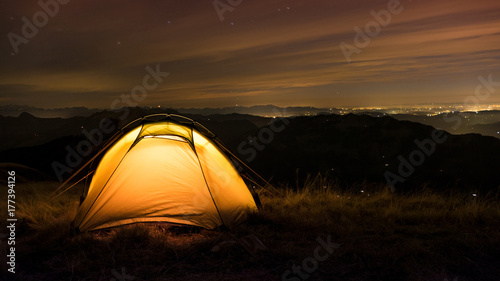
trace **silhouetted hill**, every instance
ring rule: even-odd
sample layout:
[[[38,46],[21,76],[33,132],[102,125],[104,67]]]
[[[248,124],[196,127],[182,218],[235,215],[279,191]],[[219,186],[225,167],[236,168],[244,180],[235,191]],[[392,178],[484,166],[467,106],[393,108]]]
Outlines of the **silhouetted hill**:
[[[325,113],[339,113],[340,109],[330,108],[317,108],[309,106],[285,107],[280,107],[272,105],[257,105],[249,107],[240,106],[217,108],[182,108],[175,110],[183,114],[204,115],[210,115],[221,114],[225,115],[233,113],[247,115],[268,116],[285,115],[290,116],[313,115]],[[45,109],[24,105],[4,105],[0,107],[0,115],[3,116],[18,117],[21,113],[26,112],[37,117],[44,118],[69,118],[77,116],[87,117],[95,113],[103,111],[103,109],[93,109],[82,107],[60,108]],[[154,110],[159,108],[144,107],[141,109]]]
[[[477,124],[470,126],[470,130],[473,132],[483,135],[488,136],[492,136],[498,138],[500,138],[500,122],[494,122],[496,123],[486,124]]]
[[[124,125],[136,119],[149,114],[160,113],[167,111],[170,113],[177,113],[173,110],[163,109],[149,109],[137,108],[129,108],[117,111],[101,111],[93,114],[87,117],[80,116],[68,118],[39,118],[25,112],[21,113],[18,117],[6,117],[0,116],[0,134],[3,138],[0,138],[0,151],[18,147],[26,147],[40,145],[65,136],[80,135],[99,128],[101,122],[105,119],[110,120],[116,129],[120,128]]]
[[[0,153],[0,162],[10,162],[19,163],[39,170],[56,178],[53,165],[54,161],[69,167],[72,171],[76,171],[75,167],[69,166],[67,162],[83,164],[104,145],[105,141],[126,124],[132,121],[147,115],[166,112],[175,114],[175,110],[161,109],[146,109],[137,107],[117,112],[107,111],[98,112],[86,118],[80,117],[74,117],[66,119],[60,118],[39,118],[27,113],[23,113],[18,117],[0,117],[0,131],[5,138],[0,139],[2,149]],[[190,116],[201,123],[223,140],[234,140],[255,130],[260,126],[265,125],[268,119],[256,116],[235,114],[230,115]],[[78,147],[81,142],[92,138],[91,152],[87,153],[85,146]],[[101,130],[101,124],[104,120],[112,130]],[[63,176],[68,177],[71,172],[66,172]],[[86,153],[78,153],[79,149]]]
[[[399,114],[390,115],[399,120],[404,120],[416,122],[432,126],[436,128],[440,128],[454,134],[461,134],[474,133],[500,138],[500,111],[496,110],[489,111],[469,112],[442,113],[442,114],[429,116],[421,115]],[[377,113],[371,113],[372,117]]]
[[[15,174],[16,183],[31,182],[37,182],[42,181],[53,180],[53,178],[39,171],[27,166],[15,163],[0,163],[0,173],[5,176],[10,171],[15,171],[16,175]],[[0,177],[0,184],[6,185],[8,181],[8,177]]]
[[[280,107],[272,105],[257,105],[248,107],[240,106],[217,108],[184,108],[176,109],[180,112],[184,114],[197,114],[202,115],[225,114],[232,114],[232,113],[253,115],[270,117],[275,116],[294,116],[313,115],[327,113],[339,113],[341,110],[334,108],[317,108],[309,106],[285,107]]]
[[[296,179],[303,181],[309,174],[314,175],[319,172],[348,184],[364,182],[385,183],[384,173],[388,171],[398,175],[399,155],[408,160],[410,153],[419,149],[414,140],[431,139],[433,127],[407,121],[399,121],[391,117],[374,118],[364,115],[349,114],[341,116],[337,115],[292,118],[284,131],[275,134],[272,142],[253,146],[246,140],[231,143],[231,148],[239,153],[240,157],[254,167],[266,178],[272,178],[277,182],[286,182],[295,186]],[[395,184],[398,190],[408,190],[420,187],[427,182],[437,189],[455,188],[468,189],[481,188],[485,190],[497,189],[500,184],[500,162],[500,140],[475,134],[461,135],[451,135],[446,133],[447,139],[444,143],[436,145],[435,152],[425,158],[422,165],[416,166],[414,172],[401,183]],[[258,136],[260,131],[256,131],[250,136]],[[259,151],[258,145],[262,145],[263,149]],[[252,160],[252,152],[257,156]]]
[[[268,124],[269,118],[257,116],[240,114],[233,113],[225,115],[224,114],[204,115],[199,115],[185,114],[183,115],[197,121],[207,128],[225,142],[235,141],[239,141],[243,135],[247,135],[259,128]]]
[[[431,141],[434,127],[408,121],[399,121],[389,116],[377,118],[364,115],[324,115],[312,117],[278,118],[266,118],[247,115],[231,114],[229,115],[194,115],[188,116],[198,121],[219,136],[234,153],[263,176],[275,183],[286,183],[294,186],[303,182],[307,176],[319,173],[348,185],[362,182],[380,184],[386,183],[385,172],[401,176],[398,170],[402,160],[411,162],[410,154],[423,150],[414,142]],[[500,184],[500,140],[475,134],[453,135],[446,133],[446,140],[441,144],[435,144],[435,150],[428,156],[420,152],[424,157],[421,164],[413,165],[414,171],[402,177],[405,181],[396,183],[396,190],[405,191],[420,187],[429,182],[429,187],[440,190],[455,189],[470,190],[497,191]],[[55,130],[60,136],[42,144],[6,150],[0,153],[0,162],[16,162],[34,168],[55,177],[52,165],[55,161],[65,164],[69,149],[76,150],[79,143],[86,138],[75,123],[85,124],[85,128],[98,125],[98,121],[107,118],[117,124],[124,123],[115,112],[104,111],[83,119],[76,118],[56,120],[44,120],[25,114],[14,120],[16,128],[36,128],[48,125],[59,124],[60,131]],[[135,107],[128,114],[130,119],[152,113]],[[32,132],[27,131],[16,134],[11,133],[12,141],[20,142]],[[72,132],[65,136],[61,136],[64,132]],[[69,172],[63,175],[69,176]]]
[[[4,150],[17,147],[23,147],[37,145],[45,143],[57,138],[69,135],[75,135],[82,131],[83,128],[93,127],[97,126],[99,120],[93,120],[92,118],[74,117],[70,119],[54,118],[37,118],[30,114],[26,113],[22,113],[19,117],[6,117],[0,116],[0,135],[2,136],[0,139],[0,150]]]
[[[65,163],[68,154],[68,150],[65,148],[75,149],[79,142],[86,138],[83,136],[65,136],[51,141],[45,144],[34,146],[18,148],[15,148],[0,152],[0,163],[16,163],[33,168],[49,176],[53,181],[58,179],[52,166],[52,162],[56,161],[69,167],[73,171],[77,170]],[[83,165],[83,161],[89,159],[89,157],[81,157],[79,156],[81,160],[78,161]],[[71,175],[69,171],[68,173],[63,174],[63,179],[68,177]],[[95,153],[99,147],[95,147],[91,152]],[[72,156],[71,160],[76,163],[77,159]],[[18,175],[26,177],[21,170]]]
[[[7,116],[14,117],[18,117],[21,113],[26,112],[37,117],[44,118],[68,118],[78,116],[87,117],[97,112],[102,111],[102,109],[91,109],[84,107],[59,108],[49,109],[40,108],[24,105],[2,105],[0,108],[0,115],[7,117]]]
[[[39,118],[25,112],[16,117],[6,117],[0,116],[0,151],[20,147],[27,147],[40,145],[65,136],[74,136],[81,135],[99,128],[101,122],[106,119],[112,122],[115,131],[132,121],[147,115],[161,113],[179,114],[175,110],[163,108],[142,108],[136,107],[124,109],[117,111],[101,111],[93,114],[88,117],[54,118]],[[210,129],[216,134],[221,136],[225,139],[231,139],[231,135],[227,135],[228,128],[233,132],[230,134],[241,134],[266,124],[268,119],[263,117],[238,114],[221,115],[217,114],[208,116],[202,115],[184,115],[199,121]]]

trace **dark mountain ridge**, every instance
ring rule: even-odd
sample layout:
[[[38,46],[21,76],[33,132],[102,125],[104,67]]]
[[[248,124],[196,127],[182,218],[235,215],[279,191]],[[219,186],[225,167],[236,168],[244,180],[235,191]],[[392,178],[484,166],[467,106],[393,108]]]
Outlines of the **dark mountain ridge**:
[[[470,191],[497,192],[500,185],[500,140],[475,134],[459,135],[443,133],[444,142],[434,144],[434,149],[429,155],[421,153],[424,157],[423,161],[417,165],[411,165],[413,170],[409,175],[401,175],[400,168],[402,160],[410,162],[412,153],[423,150],[415,142],[429,142],[432,138],[435,128],[410,121],[400,121],[388,116],[377,118],[364,115],[323,115],[311,117],[279,118],[266,118],[247,115],[232,114],[228,115],[191,116],[219,136],[232,152],[263,176],[275,183],[295,186],[299,182],[303,182],[308,176],[320,174],[347,186],[359,183],[385,184],[388,172],[405,179],[395,184],[396,191],[407,191],[419,188],[426,184],[433,189],[442,190],[458,189]],[[85,128],[98,128],[100,119],[109,118],[119,129],[119,124],[127,123],[119,118],[122,113],[104,111],[85,118],[72,118],[72,123],[65,119],[48,121],[25,114],[9,122],[17,123],[10,128],[23,128],[22,132],[7,132],[14,143],[22,143],[25,136],[32,134],[28,129],[40,128],[42,122],[54,122],[59,124],[58,138],[54,136],[47,142],[25,147],[12,148],[0,152],[0,162],[13,162],[31,167],[55,177],[53,166],[54,161],[65,164],[69,148],[76,150],[78,144],[87,138],[75,124],[85,124]],[[136,108],[127,112],[130,119],[152,113]],[[64,174],[64,178],[69,177],[69,172]],[[99,148],[95,146],[93,153]]]
[[[409,156],[415,151],[422,151],[415,142],[432,141],[433,127],[407,121],[399,121],[391,117],[374,118],[366,115],[349,114],[308,117],[297,117],[289,120],[289,125],[281,132],[274,135],[274,139],[261,151],[256,150],[255,159],[248,162],[264,177],[294,185],[297,178],[304,180],[309,175],[320,173],[328,177],[350,185],[363,182],[386,183],[386,171],[399,176],[400,156],[411,163]],[[434,151],[428,156],[424,154],[423,164],[413,165],[414,171],[395,186],[398,190],[412,190],[428,183],[432,188],[443,190],[453,188],[472,190],[498,190],[500,183],[500,162],[500,140],[492,137],[485,137],[477,134],[455,135],[444,133],[446,140],[440,144],[436,143]],[[241,149],[241,143],[231,143],[231,149],[238,151],[249,151],[251,145],[244,146],[247,150]],[[248,160],[250,154],[240,155],[242,159]]]

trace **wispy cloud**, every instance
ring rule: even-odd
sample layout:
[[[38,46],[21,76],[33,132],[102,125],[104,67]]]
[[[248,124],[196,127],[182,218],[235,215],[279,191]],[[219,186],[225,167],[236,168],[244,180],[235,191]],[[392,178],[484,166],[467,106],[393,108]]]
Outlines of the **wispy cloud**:
[[[388,1],[295,1],[278,2],[246,1],[227,14],[224,23],[220,21],[210,2],[184,3],[177,1],[73,1],[62,7],[60,13],[17,55],[12,56],[10,43],[5,37],[0,46],[0,83],[4,93],[0,103],[25,103],[18,97],[29,97],[34,105],[44,98],[46,106],[80,106],[105,107],[119,92],[126,92],[142,78],[145,65],[161,63],[163,69],[171,73],[167,81],[144,101],[144,105],[163,104],[174,106],[223,106],[239,103],[253,104],[272,103],[283,105],[308,104],[318,106],[353,105],[362,104],[454,101],[474,90],[476,75],[498,71],[500,63],[500,3],[496,1],[400,1],[405,9],[399,14],[393,15],[391,21],[348,65],[339,47],[340,42],[352,42],[355,35],[354,27],[362,27],[373,19],[369,11],[386,9]],[[21,31],[21,16],[31,17],[38,7],[33,3],[6,2],[1,5],[1,34]]]

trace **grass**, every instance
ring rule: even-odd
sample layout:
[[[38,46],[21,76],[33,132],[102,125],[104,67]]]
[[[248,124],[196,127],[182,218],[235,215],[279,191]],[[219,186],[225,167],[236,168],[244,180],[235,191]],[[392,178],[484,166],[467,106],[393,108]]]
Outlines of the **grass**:
[[[49,195],[56,185],[52,183],[21,184],[16,187],[17,217],[19,221],[16,231],[16,251],[17,273],[5,276],[22,280],[130,280],[305,280],[323,280],[497,280],[500,275],[500,205],[497,197],[474,197],[470,194],[441,195],[427,191],[409,195],[398,195],[380,187],[358,186],[349,191],[341,191],[335,184],[316,177],[299,190],[283,187],[259,192],[263,207],[259,212],[250,216],[247,221],[228,231],[213,231],[188,227],[179,227],[166,224],[138,224],[69,237],[69,225],[76,212],[81,188],[75,188],[52,201],[48,201]],[[341,244],[326,260],[317,262],[317,268],[308,273],[283,275],[295,265],[314,267],[314,252],[319,245],[318,238],[326,241],[329,235],[332,242]],[[252,255],[237,243],[212,253],[213,247],[225,241],[233,241],[250,234],[257,236],[267,248]],[[3,217],[7,210],[2,203],[0,212]],[[7,271],[3,263],[2,274]],[[2,217],[4,225],[7,218]],[[3,239],[1,246],[6,247]]]

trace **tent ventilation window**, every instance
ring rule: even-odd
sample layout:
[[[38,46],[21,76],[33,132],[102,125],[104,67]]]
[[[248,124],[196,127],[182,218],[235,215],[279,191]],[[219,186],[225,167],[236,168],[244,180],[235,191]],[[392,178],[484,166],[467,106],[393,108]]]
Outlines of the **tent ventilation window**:
[[[155,138],[168,139],[177,141],[186,142],[188,142],[183,138],[178,136],[172,135],[156,135],[154,136],[144,136],[144,138]]]

